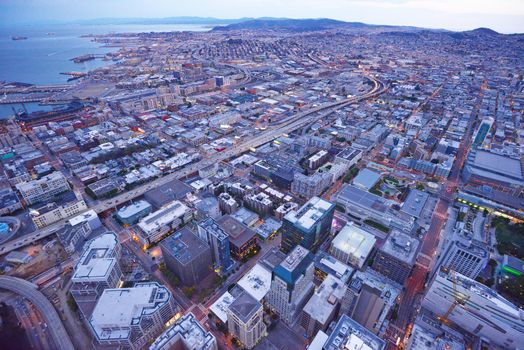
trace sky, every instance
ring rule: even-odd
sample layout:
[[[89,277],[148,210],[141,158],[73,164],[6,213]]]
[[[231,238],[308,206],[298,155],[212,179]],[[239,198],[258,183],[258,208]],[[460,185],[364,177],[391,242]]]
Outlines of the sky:
[[[468,30],[480,27],[487,27],[503,33],[524,33],[524,0],[0,0],[0,23],[6,26],[36,21],[58,20],[62,21],[103,18],[154,18],[184,16],[192,16],[226,18],[255,17],[320,18],[330,18],[348,21],[355,21],[373,24],[404,25],[455,30]]]

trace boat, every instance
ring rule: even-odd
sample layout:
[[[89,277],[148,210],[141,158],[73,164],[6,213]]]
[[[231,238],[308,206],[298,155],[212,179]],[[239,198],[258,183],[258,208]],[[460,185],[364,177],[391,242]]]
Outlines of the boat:
[[[11,39],[15,41],[21,40],[25,40],[29,39],[25,36],[12,36]]]
[[[65,107],[61,108],[54,109],[50,111],[37,111],[28,113],[24,110],[17,113],[16,118],[19,122],[29,123],[44,120],[49,121],[53,121],[57,119],[63,118],[65,116],[72,114],[81,110],[85,107],[83,104],[75,100]]]

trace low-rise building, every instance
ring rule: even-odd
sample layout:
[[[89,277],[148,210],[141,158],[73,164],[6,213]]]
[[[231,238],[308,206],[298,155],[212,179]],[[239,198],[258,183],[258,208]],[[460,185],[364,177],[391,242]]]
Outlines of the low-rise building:
[[[193,211],[180,201],[174,201],[156,211],[151,213],[140,220],[137,225],[140,229],[136,237],[143,245],[148,246],[161,240],[165,236],[187,223],[193,218]]]
[[[118,219],[121,222],[126,225],[132,225],[138,222],[142,218],[150,214],[152,210],[152,206],[148,202],[144,200],[140,200],[123,207],[117,211],[116,215]]]
[[[36,180],[16,184],[17,191],[18,190],[27,204],[29,205],[48,200],[59,194],[71,190],[68,182],[61,172],[55,172]]]
[[[81,197],[71,192],[65,194],[72,194],[69,196],[62,196],[59,202],[50,202],[38,204],[32,207],[30,211],[30,217],[34,224],[39,228],[43,228],[61,220],[69,218],[88,209],[86,203]]]

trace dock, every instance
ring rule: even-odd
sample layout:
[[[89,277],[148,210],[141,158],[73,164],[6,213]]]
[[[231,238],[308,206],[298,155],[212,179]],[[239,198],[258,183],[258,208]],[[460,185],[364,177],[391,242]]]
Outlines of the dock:
[[[79,56],[78,56],[71,59],[74,63],[84,63],[82,62],[93,60],[97,58],[101,58],[105,57],[105,55],[95,54],[87,54]]]

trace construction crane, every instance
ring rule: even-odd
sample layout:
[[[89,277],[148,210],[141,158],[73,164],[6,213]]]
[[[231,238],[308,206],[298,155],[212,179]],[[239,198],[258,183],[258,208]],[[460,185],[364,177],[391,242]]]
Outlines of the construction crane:
[[[446,312],[443,316],[439,317],[440,320],[445,323],[449,323],[448,317],[458,305],[460,305],[464,306],[466,302],[469,298],[469,295],[466,295],[458,292],[457,289],[456,273],[453,269],[450,272],[452,276],[453,286],[453,294],[454,300]]]

